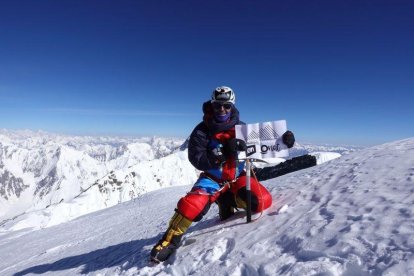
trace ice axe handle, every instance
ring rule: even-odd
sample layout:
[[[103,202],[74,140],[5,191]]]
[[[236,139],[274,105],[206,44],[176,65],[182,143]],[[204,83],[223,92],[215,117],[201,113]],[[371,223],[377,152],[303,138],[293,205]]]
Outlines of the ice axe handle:
[[[247,211],[246,209],[247,215],[247,223],[251,222],[251,185],[250,181],[251,177],[251,161],[248,159],[246,159],[246,187],[247,205]]]

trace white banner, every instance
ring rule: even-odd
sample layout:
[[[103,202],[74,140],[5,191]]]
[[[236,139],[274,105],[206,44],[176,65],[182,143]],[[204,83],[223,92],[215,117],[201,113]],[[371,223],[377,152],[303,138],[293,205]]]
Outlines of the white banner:
[[[277,121],[242,125],[235,125],[236,134],[236,138],[244,140],[247,145],[247,156],[245,157],[239,156],[239,158],[249,158],[265,160],[270,158],[281,157],[287,157],[289,153],[287,146],[282,141],[282,135],[287,131],[286,120],[281,120]]]

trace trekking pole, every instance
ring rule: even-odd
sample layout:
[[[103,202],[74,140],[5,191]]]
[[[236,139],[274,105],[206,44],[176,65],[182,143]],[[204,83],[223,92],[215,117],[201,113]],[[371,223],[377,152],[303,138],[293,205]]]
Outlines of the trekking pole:
[[[251,185],[250,181],[251,175],[251,163],[250,159],[246,159],[246,187],[247,205],[247,211],[246,209],[247,215],[247,223],[251,222]]]

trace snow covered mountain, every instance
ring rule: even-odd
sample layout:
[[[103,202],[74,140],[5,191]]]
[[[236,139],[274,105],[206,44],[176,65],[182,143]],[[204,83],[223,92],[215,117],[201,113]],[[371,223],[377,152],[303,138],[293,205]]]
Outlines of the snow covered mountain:
[[[223,222],[219,221],[215,204],[202,222],[194,223],[182,240],[182,247],[165,263],[153,266],[147,262],[150,249],[161,236],[176,205],[177,201],[191,186],[180,186],[162,189],[145,194],[133,200],[51,227],[35,231],[29,229],[0,233],[0,275],[25,275],[29,274],[64,275],[88,274],[93,275],[270,275],[414,275],[414,137],[354,152],[318,166],[263,182],[273,196],[274,204],[262,214],[255,214],[256,221],[246,225],[244,211]]]
[[[28,228],[42,228],[65,222],[80,216],[130,200],[150,191],[171,186],[193,184],[199,174],[187,160],[186,142],[182,139],[166,138],[132,138],[64,136],[41,132],[0,130],[0,232]],[[326,147],[297,144],[291,151],[291,157],[312,152],[318,159],[318,164],[340,156],[338,152],[347,153],[354,151],[354,147]]]
[[[31,224],[19,226],[17,221],[27,220],[37,222],[40,227],[52,225],[89,212],[94,211],[129,200],[143,193],[159,188],[176,184],[175,177],[180,176],[183,181],[196,179],[196,170],[188,164],[186,154],[179,149],[185,140],[173,138],[137,138],[65,136],[33,131],[14,131],[0,130],[0,223],[4,226],[6,222],[14,220],[15,229],[28,226],[36,226]],[[171,170],[182,171],[182,174],[171,175]],[[125,172],[121,179],[116,176]],[[72,204],[75,200],[79,204]]]

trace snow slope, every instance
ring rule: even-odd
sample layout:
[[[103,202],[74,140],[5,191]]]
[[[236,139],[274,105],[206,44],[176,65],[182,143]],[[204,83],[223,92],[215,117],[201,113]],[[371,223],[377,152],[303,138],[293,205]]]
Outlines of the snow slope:
[[[274,204],[262,214],[256,214],[257,220],[249,224],[245,223],[244,211],[223,222],[219,222],[215,205],[201,222],[193,224],[183,239],[181,248],[167,262],[153,266],[148,265],[147,258],[152,246],[161,236],[178,200],[191,186],[182,186],[167,188],[148,193],[128,202],[75,219],[67,223],[36,231],[24,230],[0,233],[0,275],[26,275],[30,274],[65,275],[87,274],[94,275],[322,275],[414,275],[414,137],[355,152],[315,167],[263,182],[273,195]]]

